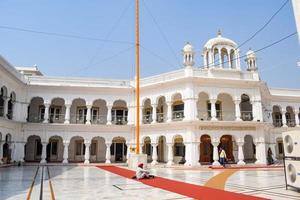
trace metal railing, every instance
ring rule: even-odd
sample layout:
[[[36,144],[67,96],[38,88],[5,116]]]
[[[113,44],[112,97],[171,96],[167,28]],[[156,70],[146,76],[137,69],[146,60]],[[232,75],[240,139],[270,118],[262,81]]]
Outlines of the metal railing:
[[[49,117],[49,123],[64,123],[65,119],[65,114],[50,114]]]
[[[152,116],[152,114],[145,114],[147,115],[143,115],[143,124],[149,124],[153,121]]]
[[[172,114],[172,120],[175,121],[179,121],[183,119],[184,117],[184,110],[179,110],[181,111],[173,111]]]
[[[107,118],[107,116],[105,115],[92,115],[91,119],[91,123],[94,124],[106,124]]]
[[[70,123],[75,124],[85,124],[87,120],[86,119],[86,115],[71,114],[70,117]]]
[[[115,116],[112,116],[112,124],[117,125],[126,125],[127,123],[127,116],[119,115]]]
[[[30,114],[29,116],[28,114],[27,121],[27,122],[34,123],[42,123],[44,120],[44,116],[39,115],[35,114]]]
[[[164,113],[157,113],[157,122],[159,123],[163,123],[164,121]]]
[[[241,111],[241,119],[244,121],[252,121],[253,119],[253,115],[252,111]]]

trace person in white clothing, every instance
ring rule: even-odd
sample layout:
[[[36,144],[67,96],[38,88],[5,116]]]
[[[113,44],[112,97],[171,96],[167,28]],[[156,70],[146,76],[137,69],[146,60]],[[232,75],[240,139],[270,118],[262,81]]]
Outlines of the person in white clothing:
[[[138,166],[137,170],[136,171],[136,179],[145,179],[154,178],[154,176],[149,174],[151,173],[150,172],[144,169],[143,168],[143,163],[140,163]]]

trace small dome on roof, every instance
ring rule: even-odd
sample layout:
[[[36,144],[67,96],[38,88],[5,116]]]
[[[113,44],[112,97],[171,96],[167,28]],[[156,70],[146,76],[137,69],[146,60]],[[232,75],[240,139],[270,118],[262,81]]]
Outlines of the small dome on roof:
[[[247,52],[246,54],[247,58],[255,58],[256,56],[254,51],[250,48]]]
[[[211,49],[213,46],[218,45],[229,45],[235,48],[237,48],[237,44],[232,40],[224,37],[223,38],[220,30],[218,32],[218,36],[207,41],[205,45],[204,44],[204,49]]]
[[[183,49],[184,52],[193,52],[194,50],[193,46],[188,42],[187,42]]]

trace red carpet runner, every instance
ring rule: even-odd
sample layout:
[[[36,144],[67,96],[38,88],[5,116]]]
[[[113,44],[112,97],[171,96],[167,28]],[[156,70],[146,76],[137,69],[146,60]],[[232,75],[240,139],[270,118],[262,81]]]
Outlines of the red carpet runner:
[[[192,198],[196,199],[205,200],[262,200],[262,198],[235,193],[206,187],[187,183],[168,179],[160,177],[156,177],[153,179],[144,180],[138,181],[147,185],[165,190],[182,195]],[[96,166],[99,168],[110,172],[127,178],[131,178],[136,173],[130,170],[114,166]]]

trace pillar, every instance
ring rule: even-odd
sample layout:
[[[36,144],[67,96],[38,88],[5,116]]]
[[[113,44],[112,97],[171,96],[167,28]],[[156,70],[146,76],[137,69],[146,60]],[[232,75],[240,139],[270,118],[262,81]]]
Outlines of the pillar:
[[[282,110],[282,117],[283,127],[288,127],[287,124],[286,115],[286,111],[284,110]]]
[[[227,54],[228,58],[227,56],[228,64],[229,69],[233,68],[232,67],[230,53],[230,49],[227,48],[226,51],[227,49]]]
[[[157,104],[152,104],[152,122],[150,123],[154,124],[157,123],[157,109],[156,111],[157,107]]]
[[[71,104],[67,104],[65,105],[66,109],[65,114],[65,119],[64,124],[69,124],[70,122],[70,112]]]
[[[208,49],[208,61],[207,68],[209,68],[214,65],[213,62],[213,57],[212,56],[213,52],[212,54],[211,49]]]
[[[266,157],[267,159],[266,149],[266,145],[264,141],[264,139],[256,138],[258,139],[255,139],[254,143],[256,147],[256,156],[257,162],[256,160],[255,164],[266,164],[267,162]]]
[[[168,145],[167,143],[168,149],[168,159],[167,166],[170,166],[174,164],[173,159],[174,155],[173,157],[173,143],[169,143]]]
[[[110,161],[111,157],[110,147],[112,143],[108,142],[104,143],[106,144],[106,162],[104,163],[111,163],[111,159]]]
[[[4,104],[3,107],[4,105],[3,111],[4,117],[7,118],[8,110],[8,97],[4,97],[3,100],[4,100]]]
[[[243,149],[244,141],[242,142],[243,141],[239,141],[238,143],[237,141],[238,149],[238,160],[239,160],[237,164],[240,165],[245,165],[244,158],[244,154]]]
[[[213,149],[213,159],[214,161],[212,165],[217,166],[221,165],[220,164],[219,161],[219,157],[218,148],[219,142],[215,141],[213,143],[212,141]]]
[[[172,102],[167,102],[167,122],[171,122],[172,120]]]
[[[218,48],[218,55],[219,63],[219,67],[222,68],[223,67],[222,60],[221,52],[221,48]]]
[[[210,99],[211,107],[211,120],[213,121],[217,121],[218,119],[217,120],[216,106],[215,105],[217,101],[216,99]]]
[[[44,119],[43,123],[48,123],[49,121],[49,110],[50,104],[49,103],[45,103],[45,108]]]
[[[41,162],[42,164],[47,162],[46,159],[47,154],[46,156],[47,144],[49,143],[45,142],[42,142],[42,152],[40,164]]]
[[[91,125],[91,111],[92,105],[87,105],[86,108],[87,106],[87,110],[86,123],[84,124]]]
[[[184,120],[187,121],[196,120],[197,116],[197,100],[193,98],[188,98],[190,99],[185,99],[184,102]]]
[[[295,119],[296,127],[299,127],[300,126],[299,121],[299,110],[294,110],[295,115]]]
[[[203,56],[204,63],[204,67],[207,68],[208,68],[207,57],[207,53],[205,52]]]
[[[68,163],[68,153],[69,145],[69,141],[65,141],[64,144],[64,149],[63,158],[63,162],[61,162],[65,164]]]
[[[112,114],[111,116],[112,110],[112,105],[107,105],[108,112],[107,113],[107,125],[111,125],[112,123]]]
[[[184,165],[187,166],[191,167],[200,166],[199,159],[199,147],[198,149],[199,143],[195,142],[185,142],[185,159],[186,161]]]
[[[90,141],[85,141],[85,156],[84,154],[85,159],[84,164],[89,164],[90,162],[89,158],[90,160],[90,143],[91,145]]]
[[[157,148],[158,144],[157,143],[153,143],[151,144],[152,146],[153,151],[152,154],[152,161],[151,165],[153,165],[153,166],[157,164],[158,162],[157,161],[158,157],[157,152]]]
[[[234,101],[235,105],[235,111],[236,121],[241,121],[241,115],[240,106],[241,100],[236,100]]]
[[[3,148],[4,142],[2,141],[0,141],[0,164],[3,164],[2,157],[3,159]]]
[[[25,154],[25,146],[26,142],[19,142],[18,145],[19,143],[18,154],[19,154],[18,157],[18,161],[23,162],[24,162]]]

